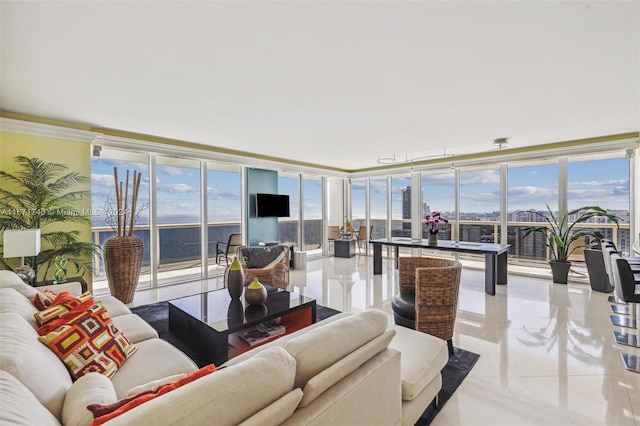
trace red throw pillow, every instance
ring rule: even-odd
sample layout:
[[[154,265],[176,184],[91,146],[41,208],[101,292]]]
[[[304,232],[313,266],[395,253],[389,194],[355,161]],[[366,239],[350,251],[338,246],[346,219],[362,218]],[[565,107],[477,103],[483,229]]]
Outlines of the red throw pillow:
[[[43,325],[63,315],[82,304],[90,306],[94,303],[94,299],[91,293],[87,292],[75,298],[70,292],[66,291],[59,294],[52,303],[52,306],[44,310],[34,313],[34,316],[39,325]]]
[[[178,388],[216,371],[216,367],[213,363],[192,373],[186,377],[158,387],[158,388],[141,392],[135,395],[107,405],[99,404],[92,404],[86,407],[94,414],[93,426],[98,426],[144,403]]]
[[[65,312],[60,315],[53,318],[37,329],[37,333],[41,336],[45,335],[55,330],[64,325],[74,321],[77,317],[82,315],[96,303],[93,298],[91,298],[67,311],[63,305],[58,305],[52,309],[61,309],[61,311],[55,311],[56,315],[61,312]]]
[[[43,292],[39,292],[34,296],[33,303],[39,311],[41,311],[53,305],[53,303],[58,295],[58,293],[50,289],[48,289]]]

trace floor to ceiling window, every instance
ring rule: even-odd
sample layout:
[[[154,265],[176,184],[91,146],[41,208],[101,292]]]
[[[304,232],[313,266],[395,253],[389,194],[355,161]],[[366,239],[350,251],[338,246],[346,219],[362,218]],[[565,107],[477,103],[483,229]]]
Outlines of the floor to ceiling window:
[[[300,242],[300,202],[299,175],[295,173],[278,172],[278,193],[284,195],[288,195],[290,203],[290,218],[282,217],[278,218],[278,240],[284,242],[293,243],[297,246]]]
[[[207,216],[209,259],[209,265],[214,268],[227,266],[226,247],[231,234],[241,234],[242,217],[241,219],[242,197],[241,170],[238,165],[227,165],[219,163],[207,163]],[[225,255],[220,257],[216,252],[217,248],[224,251]],[[230,257],[235,254],[235,250],[231,250]]]
[[[452,222],[455,217],[455,174],[452,170],[448,170],[442,173],[423,173],[421,179],[423,205],[422,208],[422,219],[433,212],[440,212],[444,218],[450,221],[448,224],[438,224],[438,238],[448,240],[452,239],[452,235],[451,231],[453,222]],[[427,225],[423,226],[422,238],[428,238],[428,230]]]
[[[366,226],[366,179],[363,178],[359,179],[351,179],[351,221],[352,225],[356,231],[362,226]]]
[[[460,171],[460,230],[459,241],[486,242],[492,243],[500,241],[499,229],[500,217],[500,170],[496,168],[488,169],[466,169]]]
[[[129,186],[131,189],[134,171],[141,173],[141,179],[134,222],[134,235],[143,240],[144,250],[141,273],[137,288],[146,288],[151,285],[150,274],[150,211],[149,158],[147,154],[129,153],[103,148],[99,157],[92,158],[91,163],[92,230],[93,236],[93,242],[103,246],[107,239],[114,237],[116,233],[117,210],[115,190],[114,168],[118,168],[118,181],[126,183],[127,170],[129,174]],[[93,286],[94,290],[102,290],[108,288],[103,261],[97,256],[94,260],[94,269]],[[131,201],[131,192],[128,192],[129,198]]]
[[[584,225],[598,231],[606,238],[613,240],[619,250],[628,253],[633,242],[629,233],[630,213],[630,178],[629,161],[622,152],[617,154],[582,156],[570,157],[568,167],[567,203],[569,211],[588,206],[598,206],[619,217],[620,221],[620,227],[603,218],[597,218],[593,219],[594,225]],[[581,250],[576,250],[573,257],[582,260]]]
[[[156,176],[156,202],[159,256],[158,261],[158,285],[202,277],[201,258],[202,254],[201,243],[201,221],[201,191],[200,162],[195,160],[169,157],[157,157]],[[174,272],[161,274],[168,271]]]
[[[508,252],[512,260],[515,258],[544,261],[548,260],[548,253],[545,236],[540,233],[533,233],[524,238],[522,229],[526,226],[540,225],[543,219],[529,210],[534,210],[548,216],[547,206],[556,216],[558,208],[558,165],[556,159],[552,162],[540,162],[533,164],[526,163],[509,165],[508,170],[508,217],[508,242],[511,246]]]
[[[392,232],[392,236],[411,237],[411,178],[407,175],[392,176]]]
[[[313,177],[305,175],[303,181],[303,195],[304,201],[303,205],[304,225],[303,238],[304,236],[304,242],[303,246],[305,251],[316,250],[322,248],[322,194],[322,181],[321,177]]]
[[[374,239],[385,238],[387,235],[386,228],[388,204],[388,181],[386,177],[379,178],[369,178],[370,222],[373,228],[371,238]]]

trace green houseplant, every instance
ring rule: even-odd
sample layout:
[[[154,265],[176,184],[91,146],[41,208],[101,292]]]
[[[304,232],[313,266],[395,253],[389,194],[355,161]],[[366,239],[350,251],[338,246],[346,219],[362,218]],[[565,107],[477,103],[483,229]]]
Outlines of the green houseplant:
[[[47,279],[53,272],[56,257],[65,256],[68,262],[74,265],[78,272],[84,276],[92,271],[92,255],[100,255],[100,247],[90,242],[80,241],[80,230],[63,230],[60,225],[91,225],[90,217],[82,212],[79,203],[89,199],[91,191],[77,188],[89,184],[89,179],[78,172],[70,171],[66,164],[46,162],[40,159],[18,156],[13,159],[20,168],[13,174],[0,170],[0,179],[2,183],[0,190],[0,232],[10,229],[41,229],[42,250],[36,258],[34,266],[31,259],[24,260],[38,272],[39,279]],[[0,268],[14,270],[4,259],[2,246],[0,247]]]
[[[593,229],[581,228],[576,228],[577,224],[587,223],[592,219],[598,217],[606,218],[618,225],[620,218],[597,206],[586,206],[570,211],[563,215],[555,215],[546,204],[548,214],[544,214],[536,210],[528,210],[527,212],[543,218],[547,225],[540,225],[523,227],[523,239],[534,233],[542,233],[545,237],[545,244],[550,250],[551,258],[549,262],[552,272],[554,282],[566,284],[571,263],[569,257],[575,249],[588,246],[585,244],[572,244],[580,239],[590,236],[599,240],[603,237],[599,232]],[[571,224],[567,221],[575,215],[577,215]]]

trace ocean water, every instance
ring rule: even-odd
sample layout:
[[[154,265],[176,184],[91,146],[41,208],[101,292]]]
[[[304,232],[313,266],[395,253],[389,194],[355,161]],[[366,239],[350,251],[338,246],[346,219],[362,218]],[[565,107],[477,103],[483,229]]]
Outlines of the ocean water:
[[[160,264],[190,261],[199,262],[201,254],[201,243],[200,230],[198,226],[177,226],[175,227],[159,229]],[[215,255],[217,242],[227,242],[230,234],[242,232],[239,224],[219,225],[215,224],[208,227],[209,255],[212,259]],[[321,220],[305,221],[305,246],[320,246],[321,226]],[[285,242],[299,242],[297,221],[288,221],[279,223],[279,229],[278,240]],[[150,230],[135,230],[134,235],[141,239],[144,245],[143,266],[149,266],[150,262]],[[115,231],[104,231],[99,233],[99,243],[102,247],[106,240],[115,236]],[[159,225],[175,224],[176,221],[160,221]]]

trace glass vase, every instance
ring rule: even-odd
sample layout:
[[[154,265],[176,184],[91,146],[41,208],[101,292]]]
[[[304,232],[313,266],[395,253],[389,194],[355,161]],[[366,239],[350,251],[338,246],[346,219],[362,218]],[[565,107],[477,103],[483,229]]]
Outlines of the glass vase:
[[[66,281],[67,270],[65,267],[67,263],[67,259],[65,255],[60,255],[55,257],[54,262],[55,267],[53,275],[54,279],[56,283],[62,283]]]

